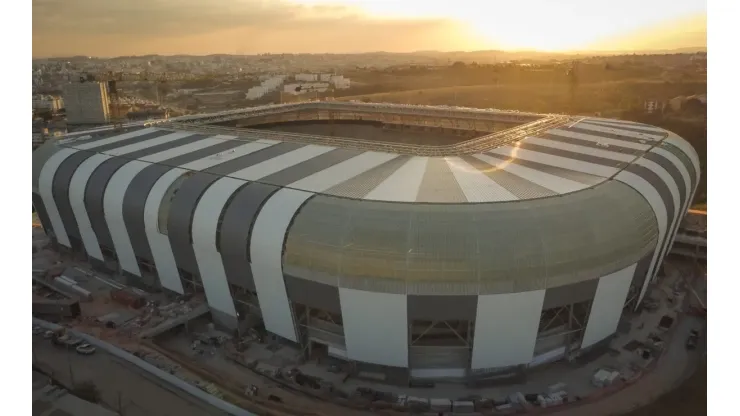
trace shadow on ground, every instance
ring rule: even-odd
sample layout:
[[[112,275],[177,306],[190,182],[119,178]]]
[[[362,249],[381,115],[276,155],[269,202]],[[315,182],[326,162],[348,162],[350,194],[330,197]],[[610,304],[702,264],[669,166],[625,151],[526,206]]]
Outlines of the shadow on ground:
[[[696,372],[679,387],[661,397],[655,402],[649,405],[627,414],[624,416],[659,416],[663,415],[678,416],[689,416],[707,415],[707,371],[706,362],[703,362],[699,367]]]

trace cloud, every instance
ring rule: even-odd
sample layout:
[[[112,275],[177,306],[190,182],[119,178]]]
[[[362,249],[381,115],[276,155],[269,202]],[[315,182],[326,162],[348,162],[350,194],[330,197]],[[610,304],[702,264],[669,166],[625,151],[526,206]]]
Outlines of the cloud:
[[[445,19],[405,20],[380,20],[369,18],[356,8],[340,5],[302,5],[280,0],[126,0],[117,2],[94,0],[33,0],[33,56],[76,54],[106,56],[153,53],[169,54],[184,53],[198,54],[217,53],[312,52],[334,52],[368,50],[396,50],[459,48],[463,43],[457,34],[460,30],[459,24]]]

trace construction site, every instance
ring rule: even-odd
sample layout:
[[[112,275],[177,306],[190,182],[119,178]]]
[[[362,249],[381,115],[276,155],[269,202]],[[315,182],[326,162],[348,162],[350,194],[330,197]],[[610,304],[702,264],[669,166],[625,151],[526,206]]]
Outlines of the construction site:
[[[34,153],[33,201],[39,224],[34,250],[35,315],[49,327],[51,320],[125,350],[204,393],[257,414],[357,414],[379,413],[484,414],[573,410],[639,382],[654,371],[683,371],[703,347],[706,304],[700,259],[671,254],[698,184],[700,168],[695,150],[675,134],[643,124],[592,118],[452,108],[352,103],[306,103],[262,107],[180,119],[167,123],[96,133],[45,144]],[[465,138],[414,140],[409,129]],[[396,124],[401,140],[385,140],[382,130]],[[321,125],[323,135],[304,132]],[[263,128],[301,129],[293,133]],[[359,138],[356,123],[367,128]],[[658,365],[666,360],[684,365]]]
[[[203,297],[179,298],[126,286],[119,277],[90,270],[78,259],[58,255],[49,249],[49,240],[34,227],[36,253],[34,258],[34,315],[110,343],[210,394],[259,415],[328,415],[429,413],[460,414],[507,414],[527,411],[576,409],[639,382],[658,365],[677,366],[678,360],[699,361],[699,356],[683,356],[685,332],[681,327],[702,328],[706,311],[706,282],[701,276],[702,264],[676,258],[666,262],[665,275],[651,293],[640,313],[630,314],[606,353],[549,366],[520,379],[482,387],[463,386],[449,383],[427,383],[423,385],[400,385],[376,380],[344,361],[318,354],[309,354],[273,341],[264,329],[254,328],[243,334],[224,331],[214,326]],[[78,305],[75,311],[59,309],[52,311],[40,305],[61,301]],[[89,375],[102,386],[106,386],[105,374]],[[117,399],[110,397],[108,407],[116,410]],[[211,414],[206,407],[191,414]]]

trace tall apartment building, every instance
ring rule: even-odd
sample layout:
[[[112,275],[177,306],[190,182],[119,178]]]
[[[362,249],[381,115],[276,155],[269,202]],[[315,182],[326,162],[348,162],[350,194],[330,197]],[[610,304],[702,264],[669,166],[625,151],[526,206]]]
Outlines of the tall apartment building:
[[[109,98],[106,84],[102,82],[77,82],[63,85],[63,97],[66,110],[67,124],[103,124],[108,123],[110,119]]]

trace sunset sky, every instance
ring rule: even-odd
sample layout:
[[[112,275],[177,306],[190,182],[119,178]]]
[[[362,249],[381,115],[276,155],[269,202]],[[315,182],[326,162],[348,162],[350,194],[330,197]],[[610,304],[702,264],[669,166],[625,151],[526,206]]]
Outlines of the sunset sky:
[[[706,0],[324,0],[33,0],[33,57],[78,55],[109,56],[157,54],[191,54],[322,53],[364,52],[373,51],[404,52],[423,50],[482,50],[487,49],[561,51],[666,49],[706,46]]]

